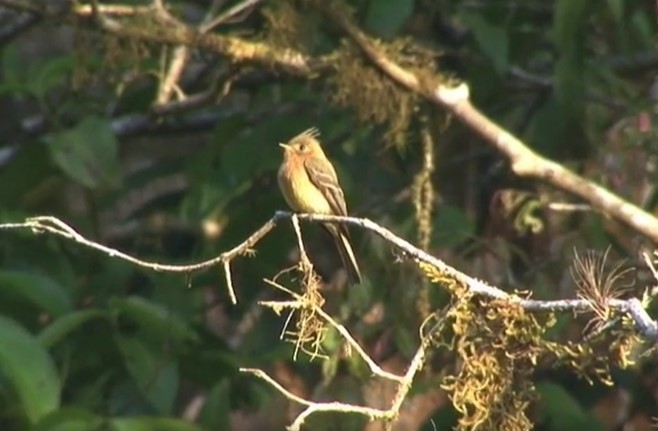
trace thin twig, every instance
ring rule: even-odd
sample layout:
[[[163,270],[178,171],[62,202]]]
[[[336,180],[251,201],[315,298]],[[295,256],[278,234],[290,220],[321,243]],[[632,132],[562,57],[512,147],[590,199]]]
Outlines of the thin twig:
[[[299,220],[296,214],[293,214],[291,218],[292,225],[296,236],[301,258],[302,264],[308,267],[310,265],[310,261],[308,258],[303,241],[301,230],[299,223]]]
[[[240,372],[250,374],[266,382],[287,398],[307,407],[295,420],[288,428],[289,431],[299,431],[305,420],[309,416],[314,413],[321,412],[335,412],[352,413],[364,415],[372,419],[392,419],[393,415],[388,410],[384,410],[337,402],[313,402],[300,397],[287,390],[284,387],[262,370],[253,368],[240,368]]]
[[[580,212],[578,211],[586,212],[593,211],[592,206],[587,204],[582,204],[559,202],[552,202],[545,205],[548,210],[559,212]]]
[[[339,323],[334,319],[320,307],[313,306],[314,311],[324,320],[338,331],[350,346],[367,364],[373,375],[401,383],[403,381],[403,377],[397,375],[384,370],[374,362],[361,346],[351,335],[348,329],[343,325]],[[298,309],[306,305],[301,296],[284,288],[274,281],[265,279],[265,282],[275,287],[286,291],[296,299],[293,301],[260,301],[260,304],[268,308],[277,309],[283,308]]]
[[[306,406],[306,409],[299,414],[288,428],[291,431],[298,431],[310,415],[319,412],[333,412],[354,413],[366,416],[371,420],[379,419],[389,421],[394,420],[399,414],[400,409],[410,390],[414,379],[418,372],[422,368],[430,343],[431,337],[421,335],[421,342],[404,376],[398,376],[383,370],[374,362],[354,339],[346,328],[338,323],[319,307],[314,307],[315,311],[342,335],[345,340],[354,348],[369,366],[374,375],[397,382],[395,394],[388,409],[379,409],[340,402],[316,402],[302,398],[291,393],[262,370],[250,368],[243,368],[239,371],[251,374],[265,381],[290,400]],[[267,280],[266,281],[286,291],[294,297],[296,301],[264,301],[260,304],[273,308],[298,308],[304,306],[302,297]],[[435,326],[433,331],[442,326],[445,320],[441,319]]]
[[[223,263],[224,270],[227,287],[231,301],[234,305],[237,304],[237,298],[233,287],[231,274],[230,263],[228,260],[224,260]]]
[[[230,8],[226,11],[215,18],[202,25],[200,28],[201,33],[205,33],[210,31],[220,25],[229,21],[248,9],[254,7],[260,3],[265,0],[245,0]]]

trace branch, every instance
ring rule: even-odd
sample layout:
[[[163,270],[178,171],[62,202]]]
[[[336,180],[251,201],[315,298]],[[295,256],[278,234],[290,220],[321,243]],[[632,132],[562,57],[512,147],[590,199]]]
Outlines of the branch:
[[[261,301],[260,304],[276,310],[283,308],[299,309],[309,307],[330,325],[336,329],[369,367],[374,375],[397,383],[394,396],[388,409],[380,409],[340,402],[316,402],[302,398],[290,392],[270,376],[263,370],[251,368],[240,368],[241,372],[247,373],[265,381],[290,400],[306,407],[295,419],[288,429],[292,431],[299,431],[307,418],[311,415],[318,412],[338,412],[358,414],[366,416],[371,420],[382,420],[389,421],[393,420],[399,415],[400,409],[410,390],[414,379],[418,372],[422,368],[430,343],[430,338],[421,335],[421,342],[404,376],[398,376],[384,370],[375,363],[344,326],[338,323],[319,306],[311,301],[306,301],[304,297],[286,289],[271,281],[265,280],[270,284],[289,293],[296,301]],[[440,320],[429,332],[435,332],[442,326],[445,320]],[[299,233],[296,216],[292,218],[293,224],[297,233]]]
[[[13,40],[14,38],[28,30],[32,26],[39,22],[39,18],[32,14],[23,14],[16,17],[9,23],[0,28],[0,45],[3,45]]]
[[[433,79],[423,78],[402,67],[389,58],[377,44],[346,17],[332,8],[326,0],[308,0],[314,7],[338,26],[353,40],[373,64],[397,83],[434,104],[447,110],[480,135],[508,158],[512,170],[517,176],[533,178],[544,181],[581,198],[607,214],[621,221],[658,244],[658,219],[634,204],[628,202],[599,185],[580,176],[558,163],[543,157],[533,151],[522,141],[489,119],[470,103],[468,86],[463,83],[456,87],[448,86],[437,77]]]
[[[380,409],[340,402],[316,402],[299,397],[291,393],[262,370],[250,368],[240,368],[241,372],[248,373],[265,381],[290,400],[307,407],[295,419],[288,429],[292,431],[299,431],[307,418],[313,413],[322,412],[338,412],[360,414],[366,416],[371,420],[381,420],[390,421],[395,419],[399,414],[403,402],[406,398],[412,386],[413,381],[418,372],[422,367],[427,354],[427,350],[430,346],[429,337],[424,337],[421,333],[421,343],[414,356],[404,376],[400,376],[384,371],[372,360],[344,326],[339,324],[318,306],[311,303],[314,312],[321,316],[328,323],[337,330],[366,363],[374,375],[397,383],[395,393],[388,409]],[[308,303],[299,295],[283,288],[297,300],[291,302],[277,301],[261,302],[261,304],[275,309],[283,307],[294,308],[306,307]],[[444,320],[440,320],[430,332],[434,332],[443,325]],[[271,284],[277,284],[267,281]]]
[[[222,264],[225,271],[228,292],[233,304],[238,302],[232,284],[229,264],[236,256],[247,254],[257,242],[269,233],[276,225],[275,216],[258,229],[239,245],[211,259],[197,263],[186,265],[175,265],[152,262],[142,260],[115,249],[98,243],[86,238],[77,232],[72,227],[55,217],[46,216],[28,218],[25,222],[0,224],[0,230],[21,229],[29,229],[36,233],[48,233],[68,239],[113,257],[129,262],[136,266],[160,272],[185,273],[189,274],[205,270],[217,265]]]
[[[139,7],[120,5],[100,4],[93,2],[89,5],[75,5],[75,2],[64,2],[68,9],[61,11],[35,0],[0,0],[0,4],[15,10],[33,13],[41,17],[57,18],[67,14],[82,19],[94,19],[101,29],[109,33],[138,40],[163,44],[182,45],[194,48],[199,48],[228,57],[235,63],[258,63],[268,68],[275,67],[296,76],[310,76],[330,66],[329,56],[313,58],[295,50],[276,48],[265,42],[251,41],[236,37],[216,34],[188,25],[153,7]],[[226,12],[229,18],[234,15],[230,10]],[[143,25],[146,19],[149,25]]]
[[[175,91],[180,93],[179,83],[189,60],[191,55],[190,46],[180,45],[174,48],[169,62],[168,69],[163,77],[160,81],[160,86],[156,100],[155,106],[163,105],[169,102],[172,95]],[[260,1],[248,0],[242,2],[214,19],[213,16],[221,6],[222,0],[214,0],[208,9],[201,24],[197,27],[200,34],[206,34],[215,27],[228,20],[242,11],[256,4]],[[164,5],[160,5],[159,8],[164,10]],[[184,96],[181,100],[187,99]]]
[[[312,214],[297,214],[298,219],[316,222],[335,222],[356,226],[374,233],[395,246],[407,254],[407,256],[417,261],[429,264],[448,277],[467,287],[474,294],[496,299],[503,299],[515,302],[524,309],[530,311],[587,311],[592,309],[588,301],[581,299],[555,300],[539,300],[525,299],[513,294],[508,293],[483,281],[474,278],[450,266],[441,260],[418,248],[407,241],[395,235],[391,231],[368,219],[364,218],[333,216]],[[624,300],[618,299],[610,301],[608,305],[618,311],[628,313],[633,319],[639,333],[648,339],[658,341],[658,323],[649,316],[638,297]],[[287,213],[278,212],[275,216],[284,217]]]
[[[376,234],[405,253],[411,259],[431,265],[443,275],[466,287],[474,294],[513,302],[525,309],[535,311],[592,310],[591,301],[584,299],[545,301],[525,299],[471,277],[452,267],[394,234],[389,230],[368,219],[349,217],[327,216],[311,214],[294,214],[287,212],[276,212],[270,219],[240,244],[210,260],[187,265],[172,265],[145,261],[85,238],[71,227],[55,217],[33,217],[22,223],[12,223],[0,224],[0,230],[29,229],[36,233],[48,233],[68,239],[140,267],[163,272],[181,272],[190,273],[207,269],[218,264],[223,265],[230,298],[235,305],[237,300],[233,289],[229,263],[237,256],[249,253],[254,245],[263,238],[282,220],[291,220],[295,231],[302,256],[302,265],[307,259],[298,220],[319,223],[325,222],[340,223],[356,226]],[[288,292],[295,301],[262,301],[258,303],[276,310],[286,308],[311,311],[337,330],[350,346],[368,366],[373,375],[396,383],[396,389],[388,410],[339,402],[316,402],[295,396],[261,369],[241,368],[241,372],[247,373],[265,381],[290,400],[306,407],[295,419],[289,427],[290,431],[299,431],[307,418],[316,412],[343,412],[363,415],[372,420],[376,419],[390,421],[396,418],[418,372],[423,366],[433,333],[445,322],[442,318],[429,332],[430,336],[421,333],[421,342],[404,376],[399,376],[384,370],[372,359],[351,335],[349,331],[323,310],[319,304],[267,280],[269,284]],[[637,331],[645,337],[654,341],[658,340],[658,325],[646,312],[643,302],[636,298],[626,300],[612,299],[606,304],[611,308],[629,315],[634,320]],[[645,259],[654,274],[658,274],[650,259],[645,255]],[[308,261],[306,269],[313,270]]]
[[[364,415],[373,420],[377,419],[386,420],[393,419],[394,415],[387,410],[366,407],[338,402],[313,402],[297,396],[284,388],[284,387],[262,370],[251,368],[240,368],[240,372],[251,374],[260,379],[265,381],[290,400],[306,406],[305,410],[297,416],[295,420],[288,428],[289,431],[299,431],[308,416],[314,413],[321,412],[335,412],[352,413]]]
[[[312,214],[296,214],[278,211],[272,217],[240,244],[210,260],[186,265],[175,265],[144,261],[112,248],[92,241],[79,234],[71,227],[56,217],[48,216],[32,217],[21,223],[12,223],[0,224],[0,230],[29,229],[37,233],[46,232],[72,240],[90,248],[103,252],[109,256],[121,259],[140,267],[160,272],[189,273],[201,271],[225,262],[229,262],[237,256],[249,253],[253,247],[282,221],[291,219],[294,215],[300,220],[317,223],[328,222],[341,223],[356,226],[374,233],[404,252],[409,258],[431,265],[443,274],[468,288],[474,294],[491,298],[513,301],[526,310],[531,311],[591,311],[591,304],[586,300],[581,299],[549,300],[539,300],[525,299],[513,294],[508,293],[483,281],[474,278],[450,266],[441,260],[418,248],[371,220],[364,218],[335,216]],[[639,298],[610,300],[608,305],[619,312],[627,313],[632,317],[639,333],[648,339],[658,341],[658,323],[648,315]],[[229,292],[233,301],[235,297],[233,292]]]
[[[373,375],[392,381],[400,383],[404,383],[404,378],[384,370],[374,362],[361,346],[351,335],[347,328],[335,320],[321,308],[312,304],[313,311],[329,324],[336,329],[338,333],[342,336],[350,346],[364,361]],[[260,301],[260,304],[268,308],[275,310],[282,307],[294,309],[302,308],[307,305],[303,300],[302,296],[288,290],[270,280],[265,280],[265,282],[275,287],[285,291],[292,295],[295,301],[289,301],[285,302],[277,301]]]

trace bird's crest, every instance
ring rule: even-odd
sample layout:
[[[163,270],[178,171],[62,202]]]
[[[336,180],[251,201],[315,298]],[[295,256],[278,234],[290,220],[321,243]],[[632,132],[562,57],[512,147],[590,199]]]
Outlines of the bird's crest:
[[[292,139],[299,139],[308,138],[315,139],[319,138],[320,134],[320,130],[316,127],[312,127],[302,132],[294,138]]]

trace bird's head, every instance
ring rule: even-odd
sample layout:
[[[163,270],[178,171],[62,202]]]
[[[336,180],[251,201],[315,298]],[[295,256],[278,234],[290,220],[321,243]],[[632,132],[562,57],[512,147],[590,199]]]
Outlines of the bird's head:
[[[284,155],[287,157],[307,157],[318,156],[323,157],[324,153],[318,140],[319,132],[317,128],[310,128],[291,139],[286,143],[278,143],[284,150]]]

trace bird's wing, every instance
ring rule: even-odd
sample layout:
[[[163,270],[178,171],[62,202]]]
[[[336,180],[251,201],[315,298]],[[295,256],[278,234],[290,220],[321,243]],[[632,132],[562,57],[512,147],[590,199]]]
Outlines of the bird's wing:
[[[330,207],[335,215],[343,216],[347,216],[347,211],[346,204],[343,192],[339,185],[335,171],[333,167],[329,161],[312,157],[305,160],[304,165],[308,177],[312,183],[322,194],[328,202]]]

